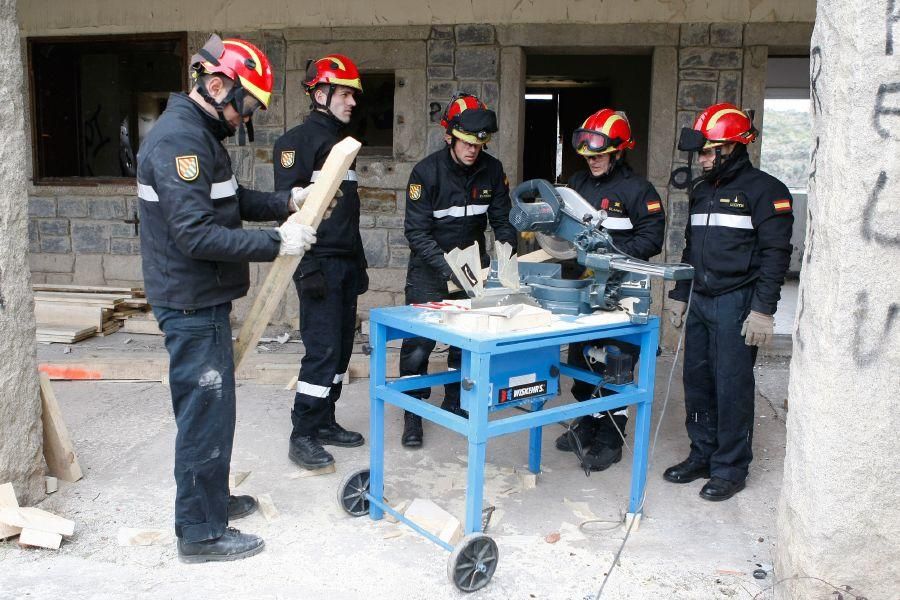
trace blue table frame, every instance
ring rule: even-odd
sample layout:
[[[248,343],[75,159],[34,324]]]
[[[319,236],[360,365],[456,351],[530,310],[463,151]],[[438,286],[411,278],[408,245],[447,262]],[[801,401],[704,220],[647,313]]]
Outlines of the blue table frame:
[[[389,403],[463,435],[468,441],[465,535],[481,531],[485,455],[487,440],[498,436],[529,429],[529,469],[536,474],[540,471],[542,426],[598,412],[634,405],[636,413],[629,513],[640,512],[646,477],[659,324],[658,317],[651,317],[646,325],[620,323],[603,325],[576,323],[574,317],[565,317],[555,326],[498,334],[464,332],[422,319],[426,309],[403,306],[373,309],[370,313],[370,341],[372,349],[370,375],[370,466],[368,499],[370,519],[379,520],[387,512],[450,552],[453,548],[394,510],[384,502],[384,403]],[[615,338],[641,346],[637,381],[624,385],[603,385],[617,394],[543,409],[546,397],[533,401],[531,412],[489,421],[490,371],[492,356],[551,346],[561,347],[571,343],[601,338]],[[463,351],[461,369],[388,381],[386,377],[387,344],[390,340],[420,336],[458,347]],[[461,387],[461,407],[468,410],[469,418],[464,418],[406,394],[410,390],[468,380],[472,384]],[[560,363],[560,373],[596,385],[602,378],[589,371]]]

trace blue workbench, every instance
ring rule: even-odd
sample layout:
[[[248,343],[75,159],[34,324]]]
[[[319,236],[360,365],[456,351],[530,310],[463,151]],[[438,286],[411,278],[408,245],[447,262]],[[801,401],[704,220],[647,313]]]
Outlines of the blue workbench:
[[[385,403],[392,404],[466,437],[468,441],[468,462],[464,530],[467,535],[481,532],[485,453],[488,439],[529,429],[529,469],[536,474],[540,471],[542,426],[586,415],[632,405],[636,407],[629,513],[640,513],[646,477],[659,323],[658,318],[652,316],[647,324],[631,324],[624,313],[600,313],[583,317],[559,316],[551,325],[512,332],[490,334],[457,330],[438,323],[435,311],[407,306],[374,309],[370,311],[370,344],[372,348],[370,374],[370,467],[364,479],[356,478],[360,496],[365,496],[366,509],[373,520],[381,519],[388,512],[437,544],[452,552],[454,548],[395,511],[384,502],[384,425]],[[637,378],[633,383],[622,385],[603,384],[617,394],[546,408],[545,403],[558,395],[560,374],[596,385],[601,381],[600,375],[560,363],[560,350],[570,343],[614,337],[641,347]],[[388,341],[416,336],[426,337],[462,349],[461,369],[388,381],[385,375]],[[461,407],[469,412],[467,419],[408,395],[407,391],[446,384],[461,381]],[[531,412],[510,411],[510,416],[488,420],[491,412],[526,403]],[[527,395],[537,389],[547,393],[517,401],[510,392],[514,388]]]

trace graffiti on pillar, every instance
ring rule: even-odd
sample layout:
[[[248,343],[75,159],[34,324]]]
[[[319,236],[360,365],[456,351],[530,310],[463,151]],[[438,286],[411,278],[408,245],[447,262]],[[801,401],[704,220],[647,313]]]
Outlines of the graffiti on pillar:
[[[896,0],[888,0],[887,4],[886,19],[886,32],[885,55],[894,55],[894,30],[900,22],[900,3]]]
[[[813,114],[816,115],[822,112],[822,104],[819,96],[818,85],[822,70],[822,52],[820,47],[816,46],[811,50],[810,57],[810,89],[811,93]]]
[[[429,106],[429,114],[431,123],[436,123],[440,122],[441,117],[442,113],[442,108],[440,103],[436,102],[431,102]]]
[[[877,359],[885,343],[892,339],[891,333],[897,317],[900,312],[900,304],[896,303],[889,304],[883,323],[881,332],[877,336],[872,336],[873,341],[868,342],[862,338],[861,331],[866,324],[879,322],[877,318],[873,319],[869,312],[869,300],[867,291],[862,291],[857,294],[854,314],[852,351],[854,360],[859,367],[867,366]]]
[[[805,346],[805,341],[803,340],[802,331],[804,327],[803,314],[804,316],[805,307],[804,294],[805,288],[801,284],[800,289],[798,303],[798,309],[796,333],[795,339],[800,350],[802,351]]]
[[[810,184],[814,183],[815,181],[817,170],[817,155],[819,150],[820,142],[820,138],[818,135],[815,140],[815,144],[813,150],[811,154],[810,163],[810,169],[808,179]]]
[[[807,265],[811,263],[815,241],[815,230],[813,226],[812,213],[807,206],[807,218],[808,220],[806,249],[805,254],[802,262]]]
[[[0,269],[0,311],[5,310],[5,300],[2,289],[3,277],[2,269]]]
[[[892,130],[896,129],[883,122],[884,117],[900,117],[900,82],[896,83],[884,84],[879,85],[873,113],[873,123],[877,133],[884,139],[892,138],[900,139]]]
[[[874,187],[864,208],[862,218],[862,235],[865,240],[874,242],[881,245],[900,247],[900,234],[895,235],[887,234],[877,229],[880,222],[876,219],[875,214],[881,195],[887,183],[888,178],[886,172],[882,171],[879,175]]]

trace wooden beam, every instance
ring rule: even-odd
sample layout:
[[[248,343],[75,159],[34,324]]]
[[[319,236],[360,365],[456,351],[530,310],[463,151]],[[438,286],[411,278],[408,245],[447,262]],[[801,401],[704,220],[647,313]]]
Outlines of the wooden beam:
[[[75,522],[43,510],[31,507],[21,507],[19,508],[0,508],[0,522],[18,527],[56,533],[67,537],[73,535]]]
[[[555,259],[541,248],[537,250],[518,257],[518,263],[540,263],[553,261]],[[450,293],[460,291],[460,288],[451,282],[448,282],[448,289]],[[487,279],[491,268],[484,268],[482,274],[482,280]]]
[[[12,483],[8,482],[0,486],[0,508],[17,508],[19,507]],[[15,536],[21,532],[21,528],[16,526],[0,523],[0,540]]]
[[[22,546],[40,547],[54,550],[58,550],[62,541],[62,535],[52,532],[42,531],[37,529],[27,528],[23,528],[20,533],[18,543]]]
[[[290,256],[279,256],[274,262],[256,297],[252,307],[247,315],[234,343],[234,361],[236,371],[247,356],[256,345],[276,308],[283,300],[284,294],[300,261],[300,257]],[[289,220],[317,228],[361,147],[361,143],[349,136],[333,147],[300,211],[292,215]]]
[[[68,431],[66,427],[48,376],[45,372],[40,372],[40,388],[43,410],[42,414],[44,454],[50,474],[65,481],[74,482],[82,478],[82,473]]]

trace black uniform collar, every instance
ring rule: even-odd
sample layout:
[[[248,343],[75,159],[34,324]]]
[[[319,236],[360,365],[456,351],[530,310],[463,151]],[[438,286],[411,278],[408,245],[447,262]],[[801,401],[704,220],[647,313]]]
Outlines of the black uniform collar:
[[[167,104],[166,109],[182,115],[189,119],[199,121],[206,128],[220,141],[234,134],[229,127],[216,116],[211,115],[199,104],[183,92],[179,92],[170,94]]]
[[[588,180],[596,184],[602,184],[611,183],[620,179],[629,178],[632,174],[632,170],[627,164],[617,161],[608,172],[599,176],[594,176],[588,168],[586,172]]]
[[[310,121],[326,128],[332,133],[337,135],[346,125],[333,116],[320,110],[313,110],[310,114],[308,118]]]
[[[721,173],[716,176],[712,183],[715,187],[719,187],[731,181],[741,172],[745,169],[752,167],[749,156],[745,146],[738,146],[735,150],[739,155],[730,160]]]

